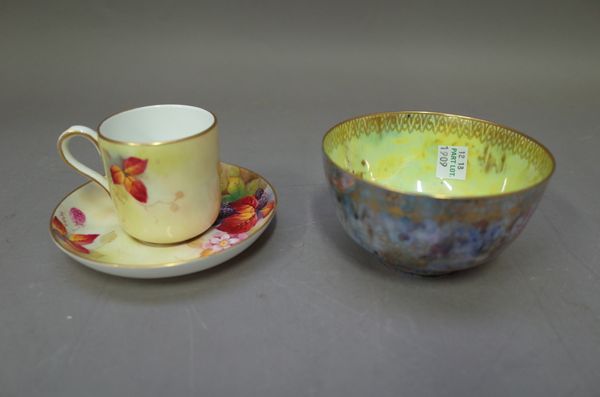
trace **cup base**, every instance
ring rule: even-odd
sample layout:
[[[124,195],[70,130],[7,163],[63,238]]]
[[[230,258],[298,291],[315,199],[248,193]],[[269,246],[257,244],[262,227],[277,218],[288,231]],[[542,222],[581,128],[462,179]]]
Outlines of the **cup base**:
[[[125,234],[129,236],[138,242],[145,245],[157,247],[165,247],[178,245],[187,243],[191,241],[196,239],[209,230],[210,230],[217,220],[219,216],[219,211],[217,211],[209,225],[206,229],[199,233],[191,237],[181,240],[171,242],[163,243],[147,241],[134,236],[128,232],[122,227],[121,228]]]
[[[122,228],[121,229],[125,234],[133,239],[137,242],[148,246],[157,247],[164,247],[175,246],[188,243],[196,239],[206,232],[206,230],[198,234],[184,240],[174,242],[164,243],[160,243],[145,241],[136,237],[132,235]],[[208,230],[211,228],[207,229]]]

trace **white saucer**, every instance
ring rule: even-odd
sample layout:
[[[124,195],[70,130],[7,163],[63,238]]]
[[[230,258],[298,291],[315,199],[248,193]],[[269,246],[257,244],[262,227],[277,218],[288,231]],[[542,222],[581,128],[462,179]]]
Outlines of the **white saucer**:
[[[220,264],[237,255],[252,245],[264,231],[275,215],[277,197],[273,187],[261,176],[247,169],[222,162],[221,181],[223,201],[220,219],[207,231],[197,238],[180,244],[160,246],[144,244],[132,238],[121,230],[111,199],[99,185],[89,182],[79,187],[64,198],[53,211],[50,221],[51,238],[61,250],[79,263],[101,272],[119,276],[137,278],[157,278],[178,276],[204,270]],[[236,223],[236,215],[243,213],[244,223]],[[252,221],[248,222],[248,213],[252,214]]]

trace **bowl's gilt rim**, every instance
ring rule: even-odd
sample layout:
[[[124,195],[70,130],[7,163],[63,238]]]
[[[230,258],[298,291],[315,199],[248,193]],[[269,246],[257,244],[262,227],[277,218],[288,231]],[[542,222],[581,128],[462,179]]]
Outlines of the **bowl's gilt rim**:
[[[403,195],[444,200],[477,200],[497,198],[518,195],[545,185],[555,172],[556,164],[555,158],[551,151],[543,144],[536,139],[526,134],[511,127],[498,123],[480,118],[449,113],[429,111],[388,111],[384,112],[370,113],[352,117],[344,120],[337,123],[327,130],[322,139],[321,148],[323,154],[329,163],[339,171],[356,179],[363,183],[386,191]],[[330,133],[340,126],[355,120],[377,118],[392,115],[401,115],[403,114],[421,114],[438,115],[451,118],[457,118],[485,123],[505,129],[515,133],[527,139],[542,148],[551,161],[551,169],[549,173],[539,181],[531,185],[524,188],[508,192],[494,194],[454,196],[450,195],[421,193],[397,189],[375,182],[365,179],[346,170],[334,162],[325,149],[325,140]]]

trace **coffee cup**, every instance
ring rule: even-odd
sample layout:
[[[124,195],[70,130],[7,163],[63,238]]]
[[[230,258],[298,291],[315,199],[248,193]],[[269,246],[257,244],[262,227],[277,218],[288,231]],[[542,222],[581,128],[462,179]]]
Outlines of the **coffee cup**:
[[[216,117],[211,112],[194,106],[167,104],[141,107],[117,113],[103,120],[95,130],[84,126],[72,126],[59,136],[58,149],[64,161],[82,174],[100,185],[110,195],[123,230],[134,238],[146,243],[169,244],[184,241],[199,235],[210,227],[218,217],[221,198],[219,176],[219,143]],[[84,137],[95,145],[102,159],[105,175],[99,173],[78,161],[71,153],[69,143],[74,137]]]

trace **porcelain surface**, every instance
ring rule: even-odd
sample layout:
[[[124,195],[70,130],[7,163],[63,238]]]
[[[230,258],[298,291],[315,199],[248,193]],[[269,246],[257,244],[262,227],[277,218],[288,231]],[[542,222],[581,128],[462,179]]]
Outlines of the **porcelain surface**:
[[[121,112],[107,118],[98,127],[96,131],[84,126],[73,126],[65,131],[58,139],[58,149],[66,163],[98,183],[109,192],[122,228],[130,235],[142,241],[153,243],[176,243],[187,240],[207,230],[217,218],[220,203],[219,180],[219,143],[216,117],[206,110],[186,105],[153,105]],[[69,143],[74,137],[83,137],[95,144],[101,156],[106,177],[97,173],[77,160],[71,153]]]
[[[336,201],[338,216],[345,230],[356,242],[388,264],[409,272],[425,275],[437,275],[470,268],[492,259],[519,234],[535,210],[554,168],[554,159],[546,148],[531,138],[510,128],[474,118],[429,112],[398,112],[369,115],[349,120],[333,127],[325,136],[323,142],[325,172]],[[439,145],[468,147],[465,180],[440,178],[436,175]]]
[[[220,171],[220,186],[222,201],[219,217],[212,227],[200,236],[184,243],[169,245],[152,245],[140,242],[126,234],[119,225],[119,220],[112,201],[104,189],[95,183],[89,182],[78,188],[61,201],[51,216],[50,224],[51,236],[60,249],[81,264],[102,272],[120,276],[139,278],[153,278],[177,276],[206,269],[224,262],[245,250],[261,235],[274,216],[277,203],[276,194],[272,186],[263,178],[250,170],[221,162]],[[178,204],[176,199],[171,205],[174,210]]]

